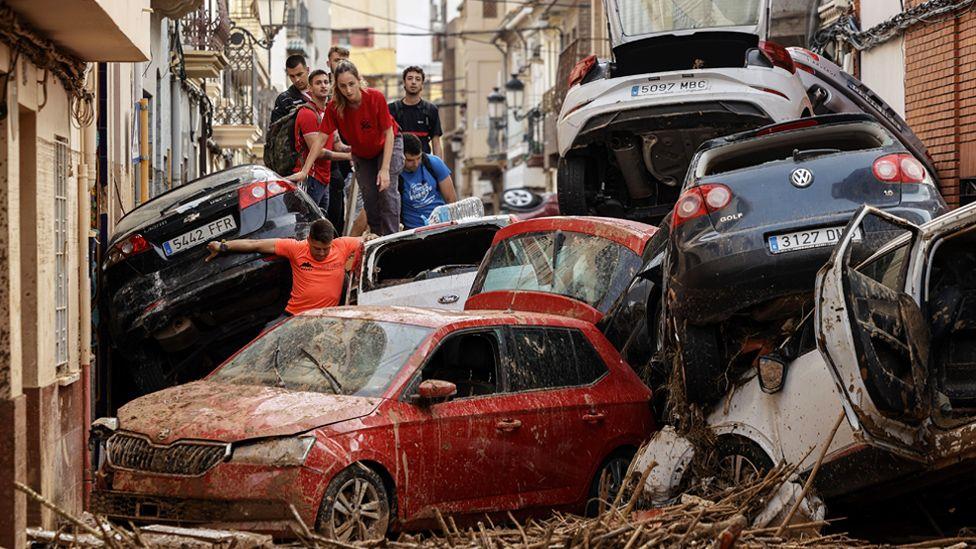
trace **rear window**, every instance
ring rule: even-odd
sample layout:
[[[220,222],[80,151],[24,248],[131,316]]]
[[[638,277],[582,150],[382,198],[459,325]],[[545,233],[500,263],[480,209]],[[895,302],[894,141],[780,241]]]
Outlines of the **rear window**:
[[[759,23],[762,1],[755,0],[615,0],[617,11],[624,34],[630,35],[698,29],[746,26],[754,26]]]
[[[835,124],[828,126],[806,128],[767,135],[711,149],[701,154],[694,172],[696,178],[725,173],[789,159],[798,153],[805,158],[815,158],[846,152],[875,149],[890,146],[895,142],[890,134],[880,125],[871,123],[855,123],[853,124]]]
[[[480,225],[436,233],[424,234],[384,244],[376,254],[370,274],[364,285],[366,291],[399,285],[410,282],[476,271],[490,247],[496,232],[501,228],[496,225]]]
[[[625,246],[597,236],[580,233],[557,231],[518,235],[500,242],[492,249],[486,268],[475,281],[471,295],[493,291],[537,291],[565,296],[584,302],[602,312],[606,312],[616,297],[625,290],[641,265],[641,258]]]

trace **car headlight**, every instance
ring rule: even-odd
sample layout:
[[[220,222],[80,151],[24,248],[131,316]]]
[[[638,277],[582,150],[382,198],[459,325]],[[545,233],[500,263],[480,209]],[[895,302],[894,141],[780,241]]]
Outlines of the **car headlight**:
[[[303,464],[315,441],[315,437],[311,435],[306,436],[278,438],[249,442],[237,443],[233,445],[231,461],[237,463],[245,463],[280,466],[297,466]]]

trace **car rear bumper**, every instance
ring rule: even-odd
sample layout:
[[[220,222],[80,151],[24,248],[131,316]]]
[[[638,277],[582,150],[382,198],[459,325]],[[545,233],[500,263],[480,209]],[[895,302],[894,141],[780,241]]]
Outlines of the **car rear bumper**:
[[[818,270],[825,264],[834,248],[829,246],[772,254],[766,241],[769,235],[820,227],[843,227],[849,222],[851,213],[806,219],[801,225],[795,222],[752,228],[736,232],[718,232],[711,230],[696,235],[692,241],[679,243],[671,266],[672,275],[669,280],[670,309],[679,317],[694,324],[706,324],[723,321],[732,315],[775,298],[812,291]],[[940,201],[885,209],[890,213],[918,224],[929,221],[944,211],[945,206]],[[879,244],[893,237],[896,233],[871,233],[865,236],[871,249],[877,249]]]
[[[573,88],[567,96],[557,124],[557,138],[560,154],[564,156],[582,135],[596,128],[607,129],[609,124],[617,125],[615,118],[625,113],[641,111],[645,130],[653,130],[655,125],[650,119],[671,117],[703,111],[711,116],[702,119],[712,126],[715,110],[755,118],[758,124],[799,118],[809,103],[803,86],[795,76],[782,70],[757,67],[646,74],[599,80]],[[703,91],[632,97],[631,90],[634,85],[708,79],[711,87]]]

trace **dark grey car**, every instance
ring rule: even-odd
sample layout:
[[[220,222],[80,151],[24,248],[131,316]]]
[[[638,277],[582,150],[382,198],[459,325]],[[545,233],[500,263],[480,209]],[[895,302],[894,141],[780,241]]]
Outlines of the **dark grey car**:
[[[948,210],[930,173],[896,136],[870,116],[846,114],[814,117],[769,126],[709,141],[696,152],[672,215],[666,264],[667,306],[674,319],[685,365],[686,384],[702,391],[702,400],[725,392],[725,368],[750,363],[787,323],[811,309],[814,278],[827,259],[853,212],[866,203],[921,225]],[[859,237],[866,243],[891,236],[868,230]]]

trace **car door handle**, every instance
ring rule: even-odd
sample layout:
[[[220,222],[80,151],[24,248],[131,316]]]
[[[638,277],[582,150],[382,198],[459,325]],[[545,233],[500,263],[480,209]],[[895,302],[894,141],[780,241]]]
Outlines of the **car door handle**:
[[[505,419],[500,421],[496,425],[496,429],[500,431],[507,432],[511,432],[516,430],[520,428],[522,424],[521,420],[511,419]]]
[[[459,300],[459,296],[452,294],[442,296],[438,299],[438,303],[446,305],[455,303]]]
[[[583,421],[590,423],[597,423],[602,422],[605,418],[605,414],[601,412],[589,412],[582,416]]]

